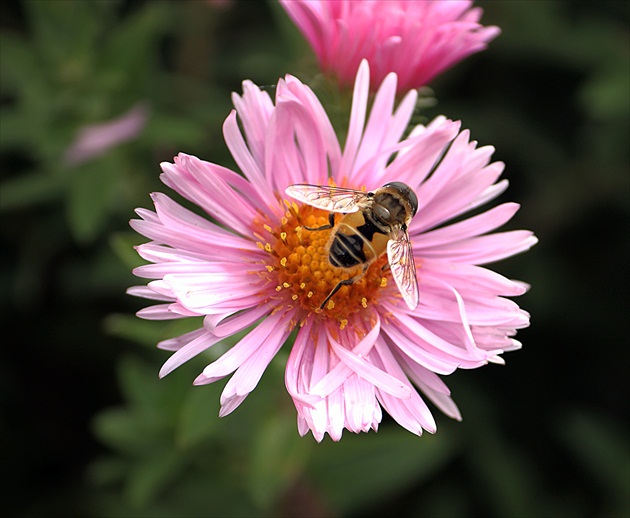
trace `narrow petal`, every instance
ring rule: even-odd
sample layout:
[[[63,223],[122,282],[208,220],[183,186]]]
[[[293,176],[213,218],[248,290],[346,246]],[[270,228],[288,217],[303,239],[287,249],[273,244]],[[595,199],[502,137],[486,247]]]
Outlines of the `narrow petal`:
[[[518,211],[519,205],[515,203],[505,203],[489,210],[481,214],[451,225],[427,232],[418,235],[415,241],[418,254],[422,256],[424,249],[445,244],[452,244],[463,239],[483,234],[499,227],[511,219],[514,214]]]
[[[337,389],[353,371],[349,366],[341,362],[329,370],[327,374],[317,381],[317,383],[311,388],[311,393],[323,397],[327,396]],[[352,352],[357,356],[365,356],[373,346],[380,331],[380,318],[371,330],[363,339],[358,342]],[[333,337],[328,333],[326,333],[328,342],[335,341]]]
[[[436,430],[436,423],[429,409],[417,392],[410,387],[410,396],[404,399],[392,397],[392,395],[379,390],[378,397],[385,409],[399,424],[413,433],[421,436],[423,428],[433,434]],[[391,352],[387,343],[383,340],[379,340],[373,351],[374,361],[393,376],[404,381],[408,384],[407,378],[403,370]]]
[[[510,231],[471,238],[459,243],[453,243],[429,249],[422,252],[426,257],[439,257],[454,262],[467,263],[479,265],[490,263],[528,250],[539,241],[530,231]]]
[[[221,337],[215,337],[208,333],[204,333],[197,335],[191,335],[192,340],[185,345],[181,346],[163,365],[159,373],[159,377],[162,378],[187,361],[206,350],[213,345],[220,341]]]
[[[354,90],[349,125],[338,182],[345,177],[347,178],[355,167],[355,163],[356,157],[362,137],[364,128],[367,110],[367,102],[369,91],[369,67],[366,61],[362,61],[357,74]]]
[[[385,372],[379,369],[361,357],[346,349],[331,338],[330,342],[333,349],[342,362],[360,377],[368,381],[381,390],[397,398],[408,398],[412,395],[409,387],[398,379],[391,376]]]
[[[195,380],[195,384],[207,384],[226,376],[240,367],[248,359],[262,347],[266,346],[268,340],[274,344],[278,337],[284,336],[288,321],[286,316],[280,312],[267,317],[255,328],[228,351],[217,360],[206,367],[201,375]]]

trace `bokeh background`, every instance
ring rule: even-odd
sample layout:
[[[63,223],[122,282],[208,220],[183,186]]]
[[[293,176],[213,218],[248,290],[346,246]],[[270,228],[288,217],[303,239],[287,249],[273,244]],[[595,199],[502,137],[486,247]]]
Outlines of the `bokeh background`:
[[[485,9],[483,23],[500,25],[504,33],[489,46],[431,83],[437,103],[420,113],[427,120],[440,113],[462,121],[478,142],[496,146],[495,158],[506,162],[511,186],[502,199],[521,202],[522,208],[508,228],[533,228],[541,242],[530,252],[495,265],[502,274],[530,282],[534,288],[517,302],[532,313],[532,327],[519,333],[524,349],[504,356],[508,365],[458,372],[446,379],[463,414],[460,424],[437,413],[438,434],[414,437],[386,417],[378,434],[345,434],[340,443],[297,436],[294,408],[283,386],[284,350],[266,373],[259,387],[232,416],[217,418],[222,382],[194,389],[190,382],[208,361],[200,356],[159,382],[157,372],[168,353],[154,349],[156,341],[182,332],[182,323],[143,322],[132,315],[147,303],[123,293],[135,280],[129,270],[140,262],[131,248],[141,240],[127,227],[135,207],[150,207],[149,192],[161,189],[158,165],[182,151],[232,167],[220,126],[231,108],[230,95],[246,78],[271,87],[287,72],[318,85],[316,61],[295,27],[276,3],[250,1],[14,0],[1,3],[0,278],[2,357],[0,364],[1,506],[4,516],[222,516],[436,517],[513,516],[628,517],[629,481],[628,417],[629,341],[623,325],[628,316],[629,212],[629,2],[556,0],[476,2]],[[68,150],[83,126],[109,121],[139,106],[149,115],[139,135],[88,161],[68,160]]]

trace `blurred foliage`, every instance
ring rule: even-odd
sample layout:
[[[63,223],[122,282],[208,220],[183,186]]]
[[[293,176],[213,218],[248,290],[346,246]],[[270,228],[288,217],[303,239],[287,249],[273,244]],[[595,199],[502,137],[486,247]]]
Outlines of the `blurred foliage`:
[[[230,417],[217,418],[222,383],[193,388],[190,383],[211,357],[197,358],[160,381],[156,375],[167,354],[154,348],[158,340],[186,332],[195,322],[143,322],[131,315],[146,302],[131,300],[123,291],[135,282],[129,270],[139,262],[132,247],[143,239],[127,229],[135,207],[150,205],[148,193],[159,189],[159,163],[182,151],[232,167],[220,128],[231,107],[230,96],[245,78],[270,88],[286,72],[300,77],[337,104],[345,99],[318,75],[314,59],[295,27],[274,2],[28,0],[3,2],[0,20],[0,304],[5,360],[0,366],[4,507],[10,516],[464,516],[629,516],[628,343],[621,327],[628,311],[629,136],[629,4],[623,1],[519,0],[478,2],[484,9],[484,23],[499,25],[504,33],[485,52],[470,58],[430,84],[438,103],[427,102],[420,116],[430,118],[441,112],[462,122],[481,144],[493,143],[512,185],[504,197],[524,206],[510,226],[534,229],[542,242],[531,252],[496,265],[503,274],[529,281],[534,289],[518,301],[533,314],[532,327],[518,334],[525,348],[506,357],[508,365],[455,374],[447,380],[465,417],[460,424],[438,415],[439,433],[416,438],[385,418],[378,434],[345,435],[340,443],[298,437],[292,403],[283,386],[284,355],[271,365],[255,392]],[[69,166],[63,157],[83,126],[115,119],[140,102],[149,108],[149,121],[139,136],[81,164]]]

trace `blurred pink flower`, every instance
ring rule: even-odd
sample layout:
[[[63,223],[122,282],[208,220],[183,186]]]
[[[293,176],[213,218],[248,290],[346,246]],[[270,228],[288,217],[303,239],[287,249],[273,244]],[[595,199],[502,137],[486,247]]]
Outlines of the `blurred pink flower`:
[[[121,116],[106,122],[84,126],[79,131],[76,139],[65,152],[64,160],[67,165],[79,165],[103,154],[122,143],[130,141],[139,136],[145,126],[148,119],[149,111],[145,103],[138,103]]]
[[[503,296],[521,295],[528,287],[480,266],[529,249],[537,241],[529,230],[487,234],[508,221],[519,208],[516,203],[505,203],[465,219],[461,215],[490,201],[506,189],[507,180],[498,181],[504,164],[491,161],[492,147],[477,147],[458,123],[439,117],[427,126],[417,126],[403,139],[418,94],[412,89],[394,110],[397,81],[394,73],[386,77],[367,116],[369,69],[365,61],[357,74],[348,133],[343,151],[322,105],[308,87],[291,75],[278,82],[275,102],[250,81],[243,82],[243,95],[232,95],[235,108],[224,123],[224,138],[244,177],[224,167],[182,153],[163,167],[162,182],[201,208],[217,223],[188,211],[163,193],[152,194],[156,212],[141,208],[131,227],[151,240],[136,249],[150,263],[134,270],[135,275],[154,280],[128,291],[134,295],[163,302],[139,311],[138,316],[156,320],[204,316],[203,328],[159,343],[159,347],[174,352],[161,369],[161,377],[226,338],[254,326],[240,341],[203,370],[194,384],[208,384],[232,374],[222,393],[220,416],[230,414],[256,386],[267,366],[293,331],[298,330],[286,366],[285,384],[297,408],[299,434],[310,431],[319,442],[326,433],[338,441],[344,428],[354,432],[377,430],[384,408],[399,424],[416,434],[437,429],[430,411],[414,385],[445,414],[460,420],[460,414],[440,376],[502,360],[499,354],[521,347],[513,338],[516,330],[529,325],[529,315]],[[327,184],[330,179],[342,187],[375,189],[390,181],[404,181],[416,191],[420,207],[409,228],[419,281],[420,301],[415,310],[408,309],[384,265],[386,257],[374,263],[361,281],[343,288],[323,310],[318,307],[345,270],[330,266],[324,248],[330,231],[311,232],[302,227],[324,225],[328,213],[290,199],[284,194],[287,186],[298,183]]]
[[[499,27],[484,27],[479,23],[482,13],[481,8],[472,8],[472,0],[278,0],[304,35],[316,54],[323,70],[334,74],[343,85],[351,85],[362,59],[367,59],[370,65],[374,91],[390,71],[398,74],[398,92],[427,85],[435,76],[472,54],[485,49],[488,43],[500,33]]]

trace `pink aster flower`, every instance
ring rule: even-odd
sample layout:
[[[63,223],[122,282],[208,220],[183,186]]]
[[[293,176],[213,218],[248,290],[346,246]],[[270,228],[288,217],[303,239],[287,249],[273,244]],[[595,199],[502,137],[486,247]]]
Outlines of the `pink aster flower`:
[[[152,280],[145,286],[131,288],[129,293],[162,302],[137,313],[146,319],[171,319],[204,316],[202,328],[162,342],[158,346],[174,352],[161,369],[161,377],[233,334],[254,326],[239,342],[207,366],[193,383],[206,384],[231,375],[222,393],[220,416],[230,414],[255,388],[268,364],[296,329],[286,368],[285,384],[296,406],[299,434],[311,433],[320,442],[326,433],[338,441],[344,428],[354,432],[377,430],[384,409],[401,425],[417,435],[437,428],[422,394],[450,417],[461,418],[440,375],[502,361],[500,354],[520,347],[513,335],[529,323],[529,315],[506,297],[523,294],[528,287],[481,266],[526,250],[537,241],[530,231],[491,232],[513,217],[519,205],[506,203],[464,219],[462,215],[487,203],[506,189],[507,180],[498,181],[504,164],[490,161],[493,148],[477,146],[459,124],[442,117],[403,136],[414,110],[416,91],[410,91],[395,109],[396,74],[388,75],[376,95],[368,117],[369,68],[364,61],[357,74],[348,133],[343,151],[322,105],[310,89],[291,75],[278,82],[275,100],[248,80],[243,83],[243,95],[233,95],[235,108],[224,123],[224,138],[243,176],[227,168],[183,154],[162,165],[164,183],[207,213],[210,219],[188,211],[163,193],[152,194],[155,210],[137,209],[140,218],[131,222],[133,228],[151,241],[138,247],[139,254],[150,263],[134,270],[136,275]],[[404,302],[386,267],[387,255],[374,262],[360,281],[340,289],[322,310],[319,305],[348,271],[330,265],[326,246],[331,230],[307,230],[327,223],[329,213],[288,198],[284,190],[297,182],[374,190],[391,181],[405,182],[416,191],[420,206],[409,227],[419,286],[419,303],[413,310]]]
[[[351,86],[362,58],[367,59],[371,67],[372,85],[374,91],[389,72],[397,72],[399,93],[426,85],[437,75],[472,54],[485,49],[488,43],[500,33],[499,27],[484,27],[479,23],[482,13],[481,8],[472,8],[472,0],[280,0],[281,4],[312,47],[323,70],[334,74],[342,84]]]

